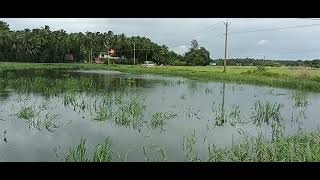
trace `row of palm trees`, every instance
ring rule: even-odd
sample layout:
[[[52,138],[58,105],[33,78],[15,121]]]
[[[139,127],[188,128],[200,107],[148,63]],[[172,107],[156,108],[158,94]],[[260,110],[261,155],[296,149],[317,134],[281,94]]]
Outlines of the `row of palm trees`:
[[[140,63],[147,59],[158,63],[169,64],[177,60],[181,57],[172,51],[169,51],[167,46],[160,46],[153,42],[148,38],[138,36],[134,37],[126,37],[124,34],[116,35],[111,31],[103,33],[98,32],[74,33],[67,33],[63,30],[52,31],[48,25],[41,28],[31,30],[27,29],[15,31],[10,30],[8,25],[4,22],[0,22],[0,61],[36,62],[50,62],[55,63],[66,62],[65,57],[68,54],[73,54],[75,61],[81,61],[88,60],[88,55],[90,58],[90,53],[91,51],[93,56],[99,52],[106,52],[107,50],[114,49],[116,50],[116,56],[123,56],[128,59],[133,59],[133,43],[136,49],[135,53],[136,61]]]

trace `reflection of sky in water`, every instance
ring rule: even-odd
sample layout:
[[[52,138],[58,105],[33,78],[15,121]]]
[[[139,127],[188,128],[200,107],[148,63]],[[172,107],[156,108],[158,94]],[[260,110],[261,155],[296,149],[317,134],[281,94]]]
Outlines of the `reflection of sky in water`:
[[[243,125],[237,124],[233,127],[227,122],[222,126],[214,127],[215,120],[217,107],[222,104],[223,83],[204,83],[178,78],[169,78],[145,75],[129,75],[135,79],[144,79],[147,83],[142,83],[140,88],[132,88],[129,93],[137,92],[144,95],[146,108],[143,121],[147,121],[140,132],[135,129],[122,127],[109,122],[97,122],[93,120],[95,116],[86,111],[80,113],[71,107],[64,107],[61,96],[51,98],[48,102],[50,107],[46,112],[61,114],[62,118],[54,121],[62,121],[63,127],[57,128],[54,132],[50,132],[45,129],[39,130],[28,128],[28,124],[25,120],[19,119],[14,115],[18,110],[20,104],[16,104],[18,95],[8,93],[7,98],[0,99],[0,118],[5,121],[0,121],[0,161],[56,161],[65,157],[55,158],[54,147],[62,147],[59,152],[67,152],[72,145],[79,144],[81,137],[87,138],[87,145],[92,148],[110,135],[113,142],[113,150],[116,158],[118,152],[122,157],[130,149],[140,145],[139,151],[128,153],[128,161],[144,161],[144,156],[141,145],[146,144],[167,145],[168,161],[184,161],[184,155],[182,148],[183,137],[189,132],[196,130],[196,136],[200,143],[197,149],[201,152],[200,156],[204,156],[207,152],[207,143],[210,142],[222,146],[229,146],[233,140],[235,144],[241,139],[237,130],[242,129],[253,135],[257,134],[259,130],[254,124],[250,123]],[[308,107],[295,107],[295,100],[292,96],[297,91],[284,89],[227,83],[225,85],[224,110],[228,115],[234,106],[239,104],[241,120],[250,121],[254,105],[256,101],[275,103],[283,105],[281,112],[286,132],[290,134],[296,133],[300,125],[305,131],[317,129],[320,103],[320,96],[316,93],[306,93],[304,98],[308,99]],[[176,112],[178,116],[167,121],[164,126],[165,132],[158,129],[149,129],[148,124],[156,112]],[[121,73],[116,74],[104,71],[97,71],[101,78],[109,77],[109,79],[121,77]],[[296,117],[303,109],[306,117],[302,123],[291,122],[293,113]],[[35,102],[37,106],[43,102],[43,98],[35,95],[27,95],[31,98],[27,101],[30,105]],[[270,134],[272,128],[262,125],[261,129]],[[4,135],[3,130],[7,130],[7,142],[3,141]],[[92,76],[92,74],[82,72],[80,76]],[[82,97],[87,96],[82,93]]]

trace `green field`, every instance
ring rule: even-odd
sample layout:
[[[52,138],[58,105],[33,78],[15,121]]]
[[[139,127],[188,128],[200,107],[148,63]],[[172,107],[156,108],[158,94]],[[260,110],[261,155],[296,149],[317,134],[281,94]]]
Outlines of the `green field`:
[[[157,74],[167,76],[177,76],[204,81],[221,81],[250,84],[261,85],[306,90],[318,92],[320,91],[320,70],[318,69],[295,67],[266,67],[265,70],[258,70],[257,67],[251,66],[231,66],[227,67],[227,73],[222,73],[223,67],[213,66],[161,66],[150,68],[141,67],[137,65],[136,66],[130,65],[106,65],[102,64],[64,63],[48,64],[50,63],[0,63],[0,70],[27,69],[92,69],[115,70],[123,72],[136,73],[142,74],[144,73]]]

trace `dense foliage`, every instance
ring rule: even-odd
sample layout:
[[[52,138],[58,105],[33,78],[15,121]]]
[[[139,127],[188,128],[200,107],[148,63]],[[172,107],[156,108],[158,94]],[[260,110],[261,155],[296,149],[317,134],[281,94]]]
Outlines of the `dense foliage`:
[[[303,60],[305,61],[299,60],[265,60],[261,59],[245,58],[238,58],[234,59],[228,59],[227,61],[227,65],[234,66],[269,66],[273,67],[286,66],[305,66],[319,68],[320,66],[320,60],[316,59],[317,60]],[[215,61],[218,66],[223,66],[223,59],[216,59]]]
[[[0,61],[23,62],[43,62],[48,63],[69,62],[66,58],[67,55],[72,54],[75,62],[81,62],[89,59],[92,49],[92,58],[96,57],[101,52],[105,52],[111,49],[116,51],[115,56],[122,57],[131,60],[128,62],[133,62],[133,48],[135,43],[136,52],[135,50],[136,63],[141,63],[146,60],[153,61],[159,64],[182,65],[188,64],[193,65],[206,65],[209,60],[209,52],[202,48],[198,50],[192,49],[190,53],[185,55],[180,55],[170,50],[167,46],[163,45],[161,46],[153,42],[148,38],[137,36],[127,37],[123,34],[117,35],[110,31],[102,33],[98,32],[74,33],[67,33],[63,30],[53,31],[47,25],[39,29],[27,29],[15,31],[9,29],[9,25],[5,22],[0,21]],[[195,58],[191,60],[190,58]]]

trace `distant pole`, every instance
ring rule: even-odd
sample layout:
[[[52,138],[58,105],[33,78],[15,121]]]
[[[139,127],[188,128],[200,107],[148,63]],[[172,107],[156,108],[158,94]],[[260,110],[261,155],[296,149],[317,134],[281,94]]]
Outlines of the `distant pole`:
[[[226,27],[225,38],[225,53],[224,64],[224,68],[223,72],[226,73],[226,68],[227,54],[227,39],[228,31],[228,27],[231,23],[227,21],[224,23]]]
[[[134,48],[134,52],[133,50],[134,56],[134,66],[135,64],[135,43],[133,41]]]

